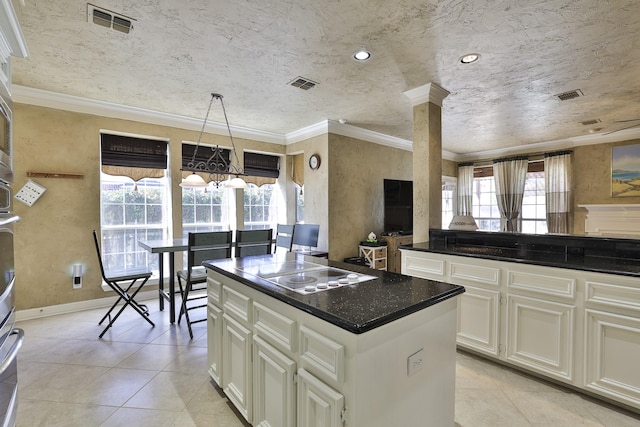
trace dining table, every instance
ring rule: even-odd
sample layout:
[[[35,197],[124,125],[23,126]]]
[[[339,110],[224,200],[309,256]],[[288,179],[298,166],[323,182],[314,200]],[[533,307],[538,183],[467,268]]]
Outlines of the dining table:
[[[159,279],[158,283],[159,297],[159,307],[162,312],[164,309],[164,301],[169,301],[170,321],[171,324],[175,323],[175,252],[185,252],[188,248],[188,242],[186,238],[178,238],[176,239],[140,240],[138,242],[141,247],[153,254],[157,253],[159,257]],[[167,293],[164,288],[164,254],[168,252],[169,260],[169,289]]]

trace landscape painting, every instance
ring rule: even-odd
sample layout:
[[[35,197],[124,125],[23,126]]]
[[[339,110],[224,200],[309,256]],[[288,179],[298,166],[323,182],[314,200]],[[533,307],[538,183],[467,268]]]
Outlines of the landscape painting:
[[[612,148],[612,197],[640,197],[640,143],[634,145],[618,146]]]

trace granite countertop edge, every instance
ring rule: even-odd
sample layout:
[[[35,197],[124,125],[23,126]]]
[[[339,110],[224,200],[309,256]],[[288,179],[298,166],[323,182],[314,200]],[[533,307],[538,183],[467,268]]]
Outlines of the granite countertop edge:
[[[361,334],[375,329],[379,327],[461,294],[465,291],[463,286],[447,284],[451,288],[432,297],[407,304],[381,316],[375,316],[360,322],[355,322],[323,309],[307,302],[310,296],[317,294],[303,295],[272,284],[258,277],[231,270],[229,263],[214,260],[202,262],[204,266],[227,277],[243,284],[266,295],[314,316],[319,318],[354,334]],[[409,277],[394,273],[379,271],[338,262],[328,261],[329,266],[371,275],[377,275],[384,285],[393,282],[393,277]],[[425,287],[429,282],[439,284],[444,283],[410,277],[411,281],[424,281]],[[363,304],[357,297],[348,303],[355,304]],[[322,291],[325,292],[336,292],[340,289]],[[390,286],[384,290],[389,291]],[[403,290],[399,287],[398,292]]]
[[[548,254],[549,257],[554,257],[554,260],[534,259],[535,256],[540,257],[545,255],[537,252],[516,256],[508,256],[504,254],[511,249],[488,247],[483,248],[483,253],[476,252],[472,253],[467,252],[463,249],[451,248],[452,249],[430,248],[428,242],[417,243],[399,246],[400,249],[441,254],[493,260],[568,269],[627,276],[634,277],[640,277],[640,262],[632,260],[626,260],[618,258],[590,257],[579,257],[572,260],[567,260],[557,261],[557,254]]]

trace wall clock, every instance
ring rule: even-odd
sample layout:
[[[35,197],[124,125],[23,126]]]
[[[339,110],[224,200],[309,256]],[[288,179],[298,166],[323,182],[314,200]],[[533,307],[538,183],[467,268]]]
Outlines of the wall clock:
[[[318,154],[314,154],[310,156],[309,161],[309,165],[312,170],[315,170],[319,168],[321,162],[320,157]]]

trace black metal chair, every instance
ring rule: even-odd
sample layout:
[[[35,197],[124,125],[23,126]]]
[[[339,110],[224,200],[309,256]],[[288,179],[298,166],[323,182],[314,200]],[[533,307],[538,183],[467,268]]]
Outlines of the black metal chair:
[[[153,327],[156,325],[150,320],[148,307],[135,301],[136,296],[151,276],[152,272],[145,268],[130,269],[124,270],[113,270],[105,271],[102,260],[101,252],[97,232],[93,229],[93,235],[101,272],[102,278],[113,291],[117,293],[119,297],[100,321],[99,326],[108,318],[109,322],[99,336],[100,339],[111,327],[127,306],[130,306],[137,312]],[[121,301],[125,302],[113,318],[111,316],[112,312]]]
[[[232,232],[227,230],[222,232],[211,232],[189,233],[188,238],[187,269],[177,272],[179,288],[182,299],[180,313],[178,319],[179,325],[183,314],[186,320],[190,337],[193,340],[192,324],[208,320],[206,316],[195,320],[191,319],[189,312],[207,306],[206,277],[206,269],[201,265],[203,261],[212,259],[231,258],[232,242]],[[205,302],[198,302],[204,298]]]
[[[276,233],[275,251],[279,247],[285,248],[289,253],[292,248],[294,225],[281,224],[277,224]]]
[[[235,253],[235,257],[243,257],[257,255],[266,255],[272,253],[272,229],[264,229],[260,230],[236,230]]]

